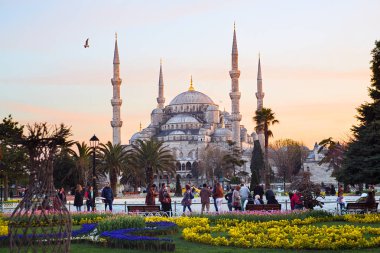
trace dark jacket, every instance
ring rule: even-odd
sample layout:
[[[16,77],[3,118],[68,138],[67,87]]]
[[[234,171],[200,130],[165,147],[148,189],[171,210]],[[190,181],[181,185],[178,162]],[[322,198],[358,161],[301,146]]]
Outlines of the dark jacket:
[[[111,188],[109,186],[105,186],[107,187],[104,187],[102,191],[102,195],[101,196],[107,200],[109,201],[113,201],[114,199],[113,193]]]
[[[83,206],[83,191],[75,191],[74,204],[74,206]]]
[[[278,204],[278,202],[275,198],[274,196],[270,196],[269,198],[268,196],[267,203],[268,204]]]
[[[232,203],[232,196],[233,192],[229,192],[225,195],[225,199],[226,199],[228,203]]]

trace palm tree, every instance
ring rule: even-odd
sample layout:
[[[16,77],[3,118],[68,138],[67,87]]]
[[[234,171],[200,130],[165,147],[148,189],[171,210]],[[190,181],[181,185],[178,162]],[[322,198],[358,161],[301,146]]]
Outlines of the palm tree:
[[[116,196],[116,188],[118,180],[118,176],[120,176],[122,172],[127,170],[128,166],[129,151],[128,151],[123,147],[119,144],[114,145],[109,141],[105,144],[99,144],[99,151],[98,156],[101,161],[98,166],[99,170],[104,174],[108,173],[110,178],[110,185],[113,192]]]
[[[73,155],[76,166],[77,175],[79,176],[79,182],[83,183],[84,186],[86,186],[88,182],[88,180],[91,174],[90,171],[90,159],[91,151],[90,147],[88,147],[86,143],[82,142],[83,143],[75,143],[77,149],[77,153],[74,153]]]
[[[253,119],[256,123],[256,131],[259,132],[263,131],[265,140],[264,148],[265,148],[264,152],[265,166],[266,173],[265,174],[265,185],[267,189],[270,187],[270,174],[271,176],[268,159],[268,154],[269,138],[273,136],[273,132],[268,128],[272,125],[279,123],[279,122],[275,117],[275,113],[269,108],[263,108],[260,110],[256,110],[256,114],[253,118]]]
[[[171,150],[167,149],[167,146],[163,146],[163,142],[157,141],[155,139],[151,139],[146,141],[138,140],[132,145],[131,155],[130,160],[130,166],[137,168],[144,169],[146,177],[147,190],[153,184],[154,178],[154,173],[164,172],[169,173],[175,173],[175,160]]]

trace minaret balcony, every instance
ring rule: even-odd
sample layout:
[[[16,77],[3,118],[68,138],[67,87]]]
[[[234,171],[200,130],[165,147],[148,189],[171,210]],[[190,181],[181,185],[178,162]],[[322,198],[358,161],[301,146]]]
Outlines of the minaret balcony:
[[[110,122],[112,127],[122,127],[123,122],[121,121],[114,121],[114,120]]]
[[[122,99],[111,99],[111,105],[114,106],[121,106],[122,102]]]
[[[233,78],[239,78],[240,76],[240,70],[231,70],[230,72],[229,70],[230,77]]]
[[[242,117],[242,115],[240,114],[231,114],[229,119],[231,120],[229,121],[241,121]]]
[[[241,93],[239,92],[230,92],[229,94],[231,99],[234,100],[242,98],[241,97]]]

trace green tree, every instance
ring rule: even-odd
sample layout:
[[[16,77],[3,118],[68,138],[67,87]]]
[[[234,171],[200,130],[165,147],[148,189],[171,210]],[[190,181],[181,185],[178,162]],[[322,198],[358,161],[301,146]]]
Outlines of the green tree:
[[[99,144],[99,151],[98,156],[100,161],[97,167],[100,172],[104,174],[109,174],[111,188],[115,196],[117,195],[117,188],[118,178],[122,172],[127,170],[128,166],[129,152],[123,147],[119,144],[114,145],[109,141],[105,144]]]
[[[279,122],[275,117],[275,113],[269,108],[262,108],[262,110],[257,110],[255,115],[253,119],[256,123],[256,131],[259,132],[263,132],[264,134],[265,142],[264,140],[264,145],[265,151],[264,149],[265,171],[265,185],[267,189],[270,187],[270,179],[271,171],[269,165],[268,156],[269,138],[273,136],[273,132],[268,128],[272,125],[280,123]]]
[[[261,179],[260,176],[264,168],[264,159],[263,154],[259,140],[255,140],[253,149],[250,167],[251,171],[251,178],[250,189],[254,189],[255,186],[260,184]]]
[[[375,184],[380,183],[380,41],[375,41],[375,47],[372,51],[372,57],[371,66],[372,74],[370,87],[368,88],[369,96],[372,100],[363,104],[357,109],[358,115],[356,116],[359,122],[358,124],[352,127],[353,139],[348,143],[348,147],[343,162],[343,169],[337,178],[340,181],[351,184],[361,184],[359,183]]]
[[[317,144],[321,146],[318,151],[318,153],[321,153],[322,151],[327,150],[324,155],[324,156],[318,164],[320,165],[324,163],[328,163],[328,168],[332,170],[332,176],[336,177],[336,176],[340,174],[342,167],[346,145],[344,144],[340,144],[340,142],[335,142],[332,137],[323,140]]]
[[[27,158],[27,154],[25,148],[21,145],[23,137],[23,130],[24,126],[13,120],[12,116],[10,115],[4,118],[0,125],[0,175],[3,179],[4,189],[4,200],[8,200],[9,186],[9,180],[13,178],[14,179],[21,179],[27,176],[28,171],[26,169]]]
[[[160,172],[165,172],[169,174],[175,174],[175,160],[171,150],[170,150],[161,142],[154,139],[143,141],[138,139],[132,146],[130,160],[130,165],[134,168],[139,168],[145,172],[146,179],[147,189],[153,184],[154,180],[154,173],[158,174]]]

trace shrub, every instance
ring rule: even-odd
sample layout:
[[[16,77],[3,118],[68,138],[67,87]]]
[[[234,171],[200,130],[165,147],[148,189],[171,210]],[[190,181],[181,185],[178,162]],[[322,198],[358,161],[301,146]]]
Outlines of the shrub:
[[[98,233],[101,233],[107,231],[130,228],[145,228],[145,222],[143,217],[137,216],[117,215],[110,217],[99,222],[98,225],[97,230],[98,228]]]

